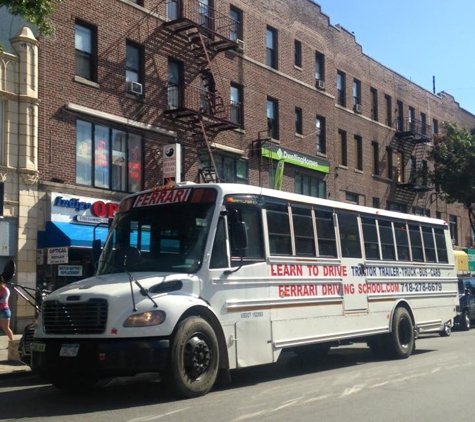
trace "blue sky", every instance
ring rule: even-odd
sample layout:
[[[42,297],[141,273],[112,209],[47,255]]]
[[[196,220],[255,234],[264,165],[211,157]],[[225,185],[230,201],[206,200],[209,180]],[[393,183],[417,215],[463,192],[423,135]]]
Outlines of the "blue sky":
[[[329,16],[331,25],[339,24],[354,34],[364,53],[415,83],[432,92],[433,79],[435,75],[436,92],[444,91],[454,96],[461,107],[475,114],[475,0],[468,0],[314,0],[321,8],[323,13]]]

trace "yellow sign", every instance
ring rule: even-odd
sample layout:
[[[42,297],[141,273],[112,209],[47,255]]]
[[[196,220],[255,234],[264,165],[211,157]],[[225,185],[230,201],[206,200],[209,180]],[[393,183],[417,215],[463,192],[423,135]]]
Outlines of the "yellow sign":
[[[284,169],[284,160],[280,160],[277,165],[274,183],[274,189],[279,190],[281,190],[282,186]]]

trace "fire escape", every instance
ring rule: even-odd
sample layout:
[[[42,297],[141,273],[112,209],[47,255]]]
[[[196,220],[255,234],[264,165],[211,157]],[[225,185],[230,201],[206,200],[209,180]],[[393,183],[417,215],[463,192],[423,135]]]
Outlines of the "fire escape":
[[[238,52],[239,46],[235,37],[237,24],[231,17],[220,13],[206,3],[198,1],[167,0],[168,21],[163,24],[163,29],[169,32],[171,37],[179,37],[187,45],[190,62],[199,76],[191,84],[184,81],[168,81],[168,109],[163,113],[176,123],[180,124],[187,134],[187,140],[197,147],[199,159],[199,172],[200,180],[205,183],[224,181],[219,174],[213,153],[212,139],[220,132],[236,129],[240,126],[238,115],[242,105],[230,102],[229,93],[225,98],[218,90],[218,85],[224,89],[214,58],[221,52],[233,50]]]
[[[403,152],[404,162],[402,174],[398,174],[398,187],[416,192],[425,192],[431,189],[428,180],[428,171],[426,157],[426,150],[431,141],[432,133],[431,127],[422,121],[413,119],[402,120],[397,122],[397,131],[395,135],[399,151]]]

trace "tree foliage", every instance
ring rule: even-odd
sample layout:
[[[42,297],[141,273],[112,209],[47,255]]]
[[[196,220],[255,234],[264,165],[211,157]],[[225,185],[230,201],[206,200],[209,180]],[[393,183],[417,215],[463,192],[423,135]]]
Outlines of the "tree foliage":
[[[468,130],[458,128],[456,124],[444,123],[445,134],[434,137],[434,145],[429,154],[429,159],[434,163],[434,168],[430,175],[433,182],[441,189],[444,199],[449,203],[453,203],[457,202],[463,204],[468,211],[471,227],[475,232],[475,132],[470,133]]]
[[[25,19],[29,22],[37,26],[41,34],[46,35],[52,35],[53,28],[48,18],[53,12],[56,6],[64,0],[0,0],[0,7],[3,6],[13,15],[21,17]]]

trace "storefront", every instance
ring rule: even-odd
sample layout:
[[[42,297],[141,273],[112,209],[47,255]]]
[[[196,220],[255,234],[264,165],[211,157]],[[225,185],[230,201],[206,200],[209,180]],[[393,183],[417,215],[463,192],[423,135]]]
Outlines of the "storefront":
[[[102,247],[107,236],[109,222],[114,216],[118,208],[118,202],[111,202],[96,198],[71,195],[51,191],[49,200],[51,204],[51,219],[45,223],[45,231],[38,231],[37,274],[37,287],[54,290],[70,283],[93,275],[95,262],[92,253],[93,240],[100,240]]]

